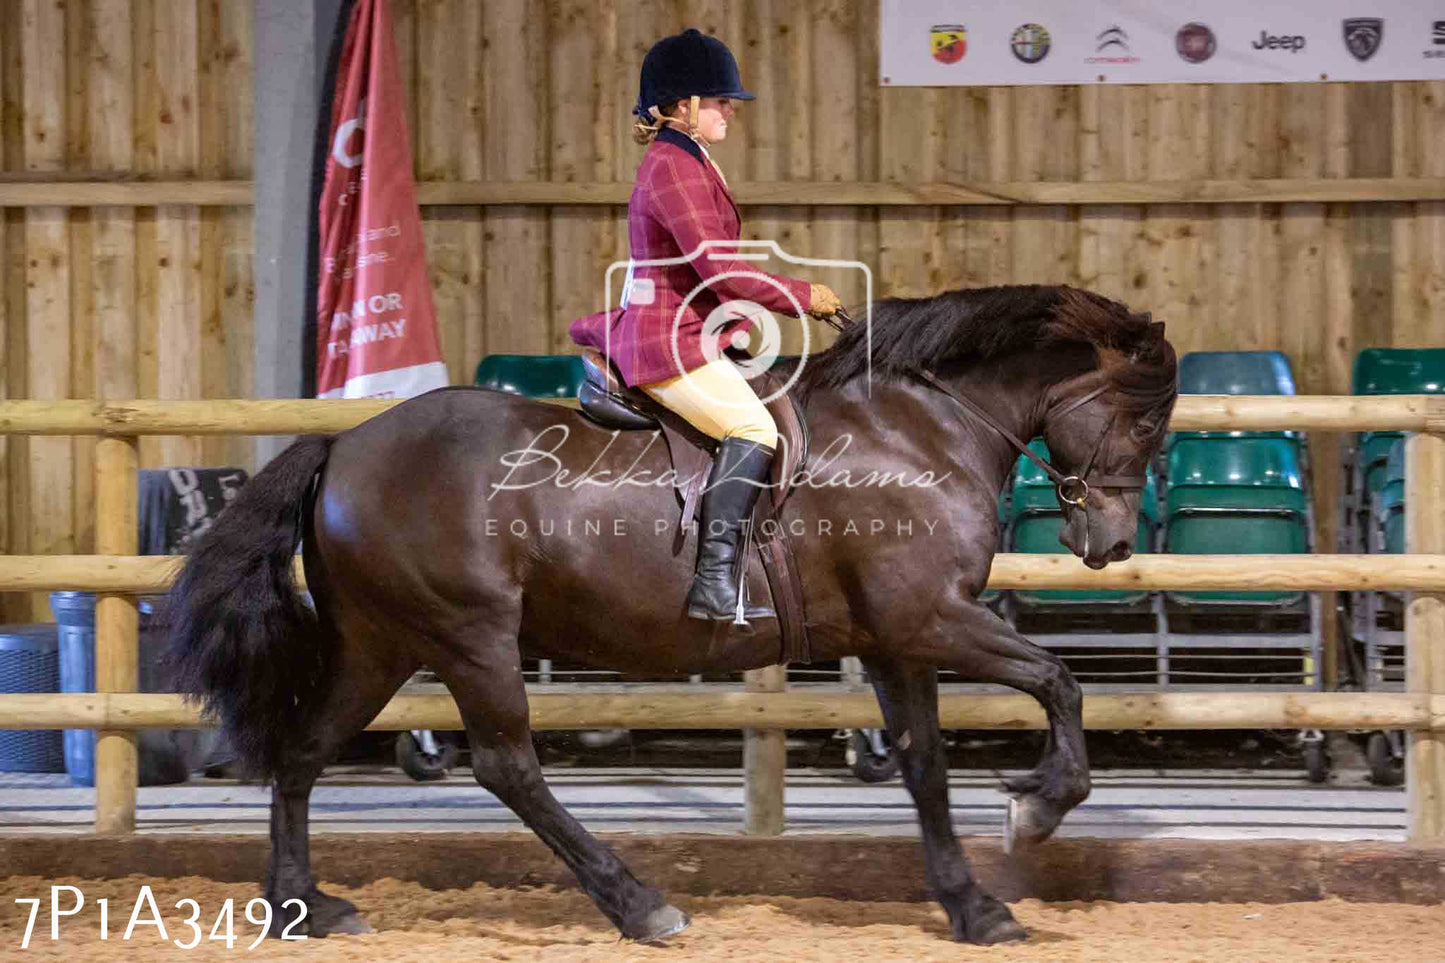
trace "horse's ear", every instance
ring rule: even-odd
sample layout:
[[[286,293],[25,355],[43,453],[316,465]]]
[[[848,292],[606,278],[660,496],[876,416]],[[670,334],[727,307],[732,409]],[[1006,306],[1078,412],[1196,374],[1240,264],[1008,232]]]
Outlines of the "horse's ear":
[[[1151,335],[1159,339],[1163,339],[1165,334],[1165,322],[1154,322],[1150,321],[1149,328]]]

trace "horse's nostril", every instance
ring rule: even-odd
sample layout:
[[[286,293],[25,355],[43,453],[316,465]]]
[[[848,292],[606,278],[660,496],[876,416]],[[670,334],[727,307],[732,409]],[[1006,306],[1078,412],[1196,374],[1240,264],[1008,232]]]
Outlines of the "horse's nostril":
[[[1126,541],[1121,541],[1116,544],[1111,552],[1112,560],[1117,561],[1127,560],[1132,554],[1132,549]]]

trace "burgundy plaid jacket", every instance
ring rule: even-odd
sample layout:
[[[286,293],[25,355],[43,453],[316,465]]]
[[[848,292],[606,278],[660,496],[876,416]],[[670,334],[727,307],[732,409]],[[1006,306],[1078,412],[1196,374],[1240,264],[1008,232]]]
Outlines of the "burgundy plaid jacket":
[[[704,321],[721,302],[738,299],[749,300],[768,310],[793,317],[809,308],[810,288],[807,282],[761,272],[753,261],[727,257],[728,246],[710,246],[698,252],[706,241],[737,241],[740,236],[740,214],[725,183],[697,145],[680,132],[665,128],[650,146],[638,170],[628,209],[631,258],[634,262],[683,257],[699,252],[694,259],[671,265],[635,265],[628,307],[601,312],[574,321],[569,330],[574,342],[606,352],[629,386],[663,381],[706,364],[701,334]],[[722,328],[725,335],[749,323],[739,319]],[[706,282],[684,306],[689,294]],[[674,326],[677,330],[676,353],[673,346]],[[742,276],[720,277],[738,271]]]

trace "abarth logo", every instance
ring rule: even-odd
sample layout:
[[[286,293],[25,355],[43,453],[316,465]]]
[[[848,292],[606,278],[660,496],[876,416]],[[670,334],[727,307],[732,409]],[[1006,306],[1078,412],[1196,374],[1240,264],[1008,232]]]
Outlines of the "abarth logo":
[[[931,45],[933,58],[942,63],[951,64],[962,60],[967,50],[967,30],[965,25],[954,25],[942,24],[931,27]]]

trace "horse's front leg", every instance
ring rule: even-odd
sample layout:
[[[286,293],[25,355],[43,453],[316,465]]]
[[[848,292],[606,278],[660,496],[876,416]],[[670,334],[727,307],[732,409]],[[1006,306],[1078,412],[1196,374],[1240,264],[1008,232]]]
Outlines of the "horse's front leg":
[[[954,834],[949,808],[947,762],[939,729],[937,705],[937,671],[931,666],[905,665],[893,659],[864,659],[899,757],[904,781],[913,799],[919,819],[929,885],[948,915],[955,940],[986,944],[1027,938],[1026,932],[1015,920],[1006,905],[984,891],[972,878],[967,861]]]
[[[993,612],[967,598],[960,597],[942,606],[927,629],[897,653],[908,660],[953,669],[968,680],[1006,685],[1032,695],[1044,708],[1050,729],[1044,754],[1032,773],[1004,782],[1011,797],[1005,829],[1005,846],[1007,851],[1041,842],[1051,835],[1066,813],[1090,795],[1090,781],[1082,718],[1082,690],[1060,658],[1027,640]]]

